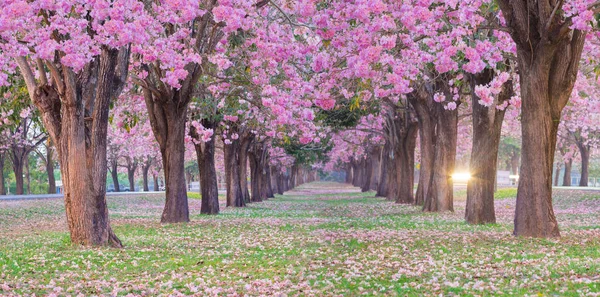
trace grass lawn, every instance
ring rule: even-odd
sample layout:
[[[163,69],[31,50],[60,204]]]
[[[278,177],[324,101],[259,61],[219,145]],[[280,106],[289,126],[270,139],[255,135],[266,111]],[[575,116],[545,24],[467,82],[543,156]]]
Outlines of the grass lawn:
[[[516,190],[503,189],[497,193],[496,210],[499,224],[484,226],[471,226],[463,223],[465,201],[455,201],[456,212],[442,214],[422,213],[418,207],[396,204],[344,185],[332,183],[312,183],[265,202],[253,204],[243,209],[225,209],[217,216],[199,215],[200,199],[190,199],[191,224],[163,225],[158,224],[164,201],[160,196],[108,197],[112,226],[126,247],[122,249],[97,248],[86,249],[70,245],[61,200],[0,202],[0,296],[182,296],[186,295],[203,296],[417,296],[430,295],[483,296],[501,294],[540,296],[600,296],[600,192],[555,190],[555,208],[563,236],[558,239],[536,239],[516,238],[511,235]]]

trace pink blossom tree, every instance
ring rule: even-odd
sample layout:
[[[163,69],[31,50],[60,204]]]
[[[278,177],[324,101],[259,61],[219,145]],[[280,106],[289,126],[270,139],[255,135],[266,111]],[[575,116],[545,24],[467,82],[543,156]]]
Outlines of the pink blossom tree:
[[[599,8],[595,1],[554,1],[540,2],[525,0],[515,1],[501,0],[497,1],[503,16],[502,26],[509,32],[516,45],[522,100],[522,159],[516,209],[514,234],[518,236],[543,237],[556,237],[560,235],[552,204],[552,168],[557,139],[557,133],[562,111],[569,101],[576,80],[584,44],[592,23],[595,22],[594,14]]]

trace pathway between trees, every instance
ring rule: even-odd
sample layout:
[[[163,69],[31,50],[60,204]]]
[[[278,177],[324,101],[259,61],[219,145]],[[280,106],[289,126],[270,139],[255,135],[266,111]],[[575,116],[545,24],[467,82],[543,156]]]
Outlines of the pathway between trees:
[[[223,296],[279,296],[436,295],[497,293],[561,295],[578,290],[577,295],[589,295],[600,290],[600,193],[578,191],[556,191],[555,206],[563,237],[551,240],[515,238],[511,235],[515,198],[496,199],[499,224],[487,226],[471,226],[464,223],[464,201],[455,202],[456,213],[437,214],[421,212],[420,207],[396,204],[344,184],[321,182],[303,185],[281,196],[244,208],[226,209],[218,216],[200,215],[200,199],[190,199],[191,224],[163,225],[159,223],[164,197],[150,196],[124,196],[108,198],[111,220],[117,234],[123,241],[124,249],[82,249],[70,245],[61,200],[7,201],[0,203],[0,295],[82,295]]]

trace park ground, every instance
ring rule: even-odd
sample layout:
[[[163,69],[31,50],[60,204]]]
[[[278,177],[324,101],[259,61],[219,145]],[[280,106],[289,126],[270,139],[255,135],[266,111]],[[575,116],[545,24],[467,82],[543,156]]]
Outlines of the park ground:
[[[61,200],[23,201],[0,201],[0,296],[7,296],[217,296],[403,296],[444,295],[468,296],[505,294],[539,296],[600,296],[600,192],[555,190],[555,209],[563,237],[556,239],[538,239],[516,238],[511,235],[516,190],[504,188],[497,193],[496,208],[498,224],[483,226],[471,226],[464,223],[464,191],[457,191],[454,213],[439,214],[422,213],[418,207],[395,204],[343,184],[321,182],[304,185],[284,195],[240,209],[224,209],[219,216],[199,216],[200,200],[190,199],[192,222],[188,224],[162,225],[158,223],[164,200],[161,196],[108,197],[112,226],[126,247],[122,249],[98,248],[86,249],[70,245]]]

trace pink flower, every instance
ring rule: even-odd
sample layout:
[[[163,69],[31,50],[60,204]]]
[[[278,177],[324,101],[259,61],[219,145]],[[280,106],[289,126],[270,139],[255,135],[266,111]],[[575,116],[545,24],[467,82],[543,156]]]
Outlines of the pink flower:
[[[306,136],[301,136],[299,142],[300,140],[300,143],[304,145],[305,144],[307,144],[311,142],[312,141],[312,137]]]
[[[494,99],[492,94],[490,88],[489,88],[485,86],[479,85],[475,87],[475,94],[480,98],[479,103],[485,106],[490,106],[494,103]]]
[[[333,99],[316,99],[315,102],[315,104],[325,110],[329,110],[333,108],[335,105],[336,101]]]
[[[31,110],[28,108],[23,109],[20,113],[20,117],[23,118],[27,118],[30,114]]]
[[[454,102],[450,102],[446,105],[445,109],[450,110],[455,110],[457,108],[457,104]]]
[[[238,117],[238,116],[229,115],[225,115],[224,118],[227,121],[237,122],[239,118]]]

